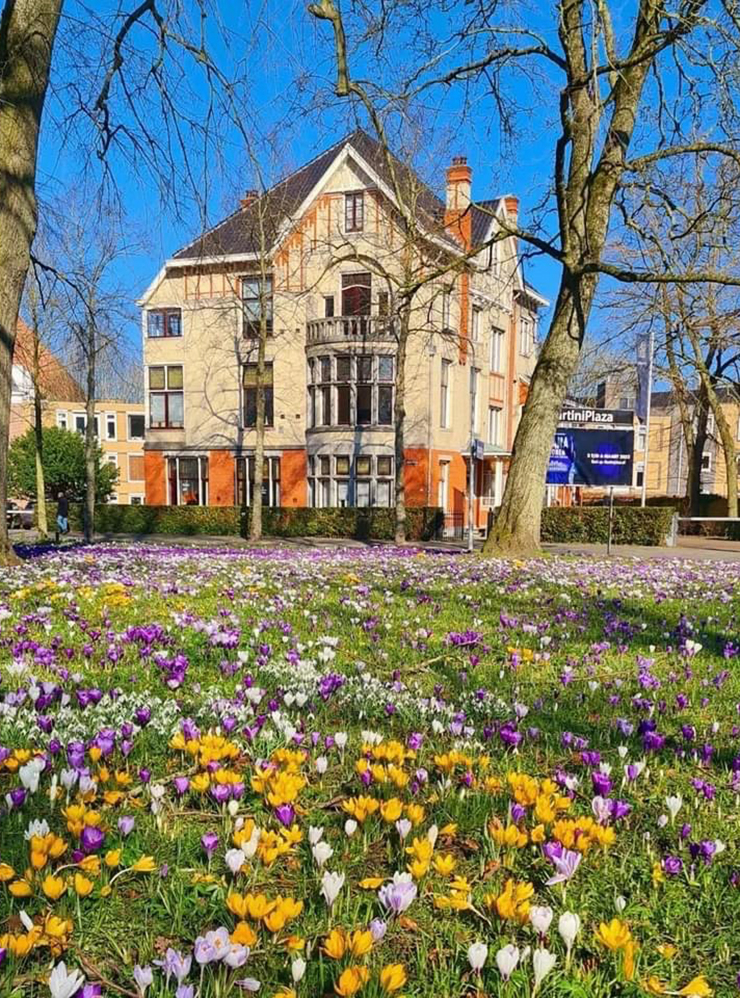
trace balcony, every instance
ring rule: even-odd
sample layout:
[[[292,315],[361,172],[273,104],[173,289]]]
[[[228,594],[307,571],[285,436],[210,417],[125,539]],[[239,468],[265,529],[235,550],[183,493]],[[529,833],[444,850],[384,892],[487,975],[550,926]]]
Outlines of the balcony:
[[[374,341],[396,341],[395,319],[381,316],[365,315],[339,316],[309,320],[306,326],[306,338],[307,346],[326,344]]]

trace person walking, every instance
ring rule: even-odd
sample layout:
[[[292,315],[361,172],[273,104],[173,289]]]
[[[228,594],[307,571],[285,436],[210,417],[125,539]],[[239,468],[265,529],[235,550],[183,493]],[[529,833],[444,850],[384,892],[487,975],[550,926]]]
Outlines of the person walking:
[[[69,524],[68,520],[69,514],[69,502],[65,492],[60,492],[58,496],[56,521],[57,525],[56,534],[56,542],[59,542],[60,533],[63,535],[69,533]]]

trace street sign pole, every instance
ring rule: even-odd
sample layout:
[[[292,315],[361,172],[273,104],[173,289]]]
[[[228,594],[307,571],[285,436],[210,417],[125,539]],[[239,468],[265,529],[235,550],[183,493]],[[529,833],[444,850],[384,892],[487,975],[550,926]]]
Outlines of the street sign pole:
[[[607,555],[610,556],[612,549],[613,524],[614,506],[614,487],[611,485],[609,492],[609,505],[608,528],[607,551]]]

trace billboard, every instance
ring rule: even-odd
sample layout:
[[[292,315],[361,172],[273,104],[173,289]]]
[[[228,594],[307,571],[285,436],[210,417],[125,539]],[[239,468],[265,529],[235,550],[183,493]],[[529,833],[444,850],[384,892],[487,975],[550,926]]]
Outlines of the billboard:
[[[548,485],[613,486],[631,486],[633,479],[633,458],[634,432],[630,430],[607,430],[568,428],[560,428],[556,433],[549,462],[546,481]]]
[[[600,427],[611,427],[618,426],[633,427],[633,410],[615,409],[608,409],[573,405],[565,407],[561,410],[559,424],[576,424]]]

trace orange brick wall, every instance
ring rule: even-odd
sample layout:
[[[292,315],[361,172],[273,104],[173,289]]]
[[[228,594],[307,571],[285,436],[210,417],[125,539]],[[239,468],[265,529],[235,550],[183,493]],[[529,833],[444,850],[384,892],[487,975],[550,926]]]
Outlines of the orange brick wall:
[[[164,455],[156,451],[145,451],[144,456],[145,478],[145,500],[147,505],[165,505],[167,501],[166,489],[167,485]]]
[[[281,505],[303,507],[307,506],[307,463],[305,450],[289,450],[282,453],[280,471],[281,477]]]
[[[235,463],[233,454],[227,450],[211,450],[209,454],[209,464],[208,468],[209,480],[209,505],[216,506],[233,506],[235,502]]]

